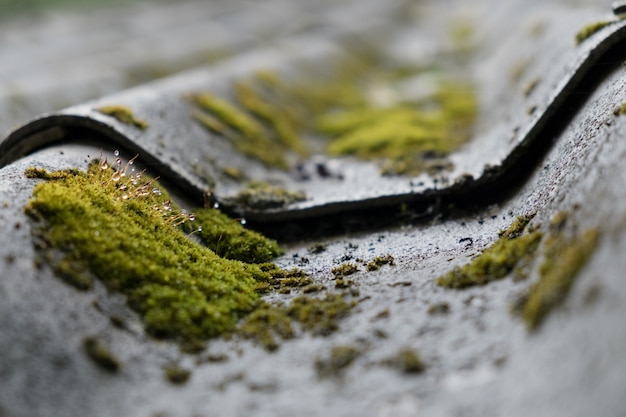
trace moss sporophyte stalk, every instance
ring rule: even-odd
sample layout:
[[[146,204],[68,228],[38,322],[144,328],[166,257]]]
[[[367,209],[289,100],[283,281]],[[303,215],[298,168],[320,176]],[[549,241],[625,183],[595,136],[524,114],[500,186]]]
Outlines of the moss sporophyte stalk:
[[[195,107],[191,116],[210,131],[229,139],[239,151],[272,167],[287,169],[294,156],[305,158],[315,149],[325,148],[327,154],[334,157],[351,156],[360,159],[378,161],[382,174],[397,174],[416,175],[423,172],[437,172],[452,167],[447,155],[456,150],[470,138],[472,127],[479,111],[472,86],[467,81],[440,79],[434,82],[434,92],[418,98],[405,98],[398,94],[391,100],[377,100],[373,85],[385,84],[390,91],[408,78],[423,75],[417,70],[400,75],[391,70],[384,70],[369,63],[365,71],[355,72],[340,70],[335,76],[324,80],[282,81],[275,74],[264,72],[233,85],[231,99],[222,98],[208,92],[190,94],[186,97]]]
[[[351,304],[338,295],[329,294],[324,298],[305,297],[306,301],[296,299],[287,306],[271,306],[261,300],[261,292],[274,291],[288,279],[311,282],[302,272],[282,270],[267,261],[282,253],[277,244],[215,210],[202,209],[190,213],[178,207],[155,180],[133,169],[134,158],[124,164],[117,154],[113,164],[102,158],[91,163],[86,172],[75,169],[51,172],[38,168],[27,169],[26,176],[47,180],[36,185],[25,211],[34,220],[33,231],[36,247],[55,272],[67,282],[83,290],[90,289],[96,277],[111,291],[125,295],[129,306],[142,316],[147,332],[159,338],[168,338],[190,345],[224,334],[237,333],[239,323],[253,312],[275,309],[271,314],[282,314],[305,331],[316,331],[316,326],[334,330],[337,326],[337,321],[349,311]],[[192,222],[191,233],[207,245],[199,244],[182,230]],[[313,314],[313,306],[326,309],[325,313]],[[254,333],[249,324],[244,332],[247,337]]]

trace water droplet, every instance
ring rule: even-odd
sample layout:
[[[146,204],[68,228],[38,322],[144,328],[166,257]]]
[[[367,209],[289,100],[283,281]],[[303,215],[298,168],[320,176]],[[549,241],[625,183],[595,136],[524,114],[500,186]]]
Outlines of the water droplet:
[[[241,225],[246,225],[247,223],[246,219],[241,219],[240,222]]]
[[[120,153],[119,150],[115,150],[114,153],[114,154],[116,157],[119,156]]]
[[[160,189],[158,188],[153,188],[152,193],[156,195],[162,195],[162,193]]]
[[[127,200],[129,198],[128,194],[124,193],[122,196],[123,201],[124,200]]]
[[[121,167],[122,163],[122,162],[121,158],[117,158],[116,160],[116,164]]]
[[[111,178],[112,180],[116,182],[120,180],[121,177],[120,172],[121,171],[117,171],[115,172],[114,172]]]
[[[215,209],[218,209],[220,206],[218,202],[216,202],[213,204],[213,208]]]
[[[134,158],[129,161],[129,165],[133,165],[134,163]]]
[[[169,199],[168,201],[166,201],[162,203],[163,207],[163,209],[167,211],[171,210],[171,203]]]
[[[191,212],[188,216],[189,221],[194,221],[195,219],[195,215],[192,213]]]
[[[124,184],[120,184],[119,187],[120,191],[121,189],[122,191],[127,189],[127,186]]]
[[[105,157],[105,160],[101,162],[100,167],[103,170],[109,169],[107,168],[109,167],[107,159]]]
[[[198,232],[202,232],[203,228],[202,230],[202,227],[198,227],[197,230]]]
[[[100,232],[99,231],[95,231],[94,234],[96,237],[100,236]]]

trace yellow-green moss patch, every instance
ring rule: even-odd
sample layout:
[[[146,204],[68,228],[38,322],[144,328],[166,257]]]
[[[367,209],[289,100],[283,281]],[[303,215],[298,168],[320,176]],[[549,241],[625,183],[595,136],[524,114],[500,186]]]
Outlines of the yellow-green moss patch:
[[[269,166],[285,170],[288,166],[284,152],[280,147],[265,131],[262,125],[249,114],[223,99],[208,93],[187,95],[188,100],[197,107],[198,111],[192,112],[192,117],[209,131],[216,133],[230,140],[237,149],[244,154],[257,159]]]
[[[131,109],[125,106],[117,105],[106,105],[108,106],[103,106],[96,109],[98,112],[114,118],[120,122],[128,125],[136,127],[142,130],[146,130],[149,126],[147,122],[141,119],[137,118],[134,114]]]
[[[430,159],[443,157],[457,149],[470,138],[471,128],[477,116],[477,104],[471,87],[458,83],[456,84],[442,84],[439,91],[435,94],[423,105],[403,104],[391,107],[365,107],[328,112],[318,118],[316,128],[322,133],[333,138],[328,147],[329,154],[334,156],[349,155],[368,160],[377,159],[386,161],[384,168],[386,173],[415,175],[424,171],[429,165]],[[437,164],[445,168],[446,164],[440,161]]]
[[[170,338],[186,343],[207,339],[235,329],[238,321],[256,307],[260,299],[255,285],[271,280],[271,274],[257,265],[222,258],[189,238],[176,226],[192,220],[193,215],[177,208],[153,180],[143,177],[140,173],[126,172],[120,161],[114,171],[105,159],[90,165],[88,172],[62,171],[47,175],[50,180],[37,185],[25,210],[30,217],[37,221],[33,232],[46,256],[56,270],[63,266],[63,261],[55,266],[56,259],[71,260],[71,270],[87,270],[103,282],[109,290],[122,293],[127,297],[129,306],[140,314],[148,332],[157,337]],[[257,244],[240,252],[234,249],[226,252],[241,257],[250,253],[255,261],[269,256],[277,250],[276,244],[257,238]],[[228,229],[223,232],[227,240],[240,236],[236,230]]]
[[[604,20],[589,24],[585,26],[576,34],[575,39],[577,44],[581,43],[594,34],[606,27],[616,22],[615,20]]]
[[[200,209],[194,211],[195,219],[194,223],[188,223],[186,228],[189,232],[195,229],[197,234],[201,239],[204,245],[221,257],[251,263],[261,263],[269,261],[283,253],[277,243],[254,231],[242,227],[240,222],[225,215],[216,209]]]
[[[381,266],[386,265],[394,266],[395,264],[395,260],[393,256],[389,254],[383,256],[379,256],[367,263],[366,268],[369,272],[374,271],[380,269]]]
[[[584,266],[594,252],[598,241],[598,230],[589,230],[581,236],[568,239],[559,233],[550,236],[545,242],[545,259],[540,268],[540,278],[530,289],[519,308],[522,317],[531,331],[537,329],[550,312],[565,300],[579,272]]]
[[[536,231],[526,234],[521,233],[531,218],[525,217],[518,217],[508,229],[500,232],[500,238],[481,254],[477,256],[469,263],[461,267],[456,267],[451,271],[437,279],[437,285],[453,288],[463,288],[476,285],[484,285],[492,281],[503,278],[520,266],[531,260],[533,255],[537,249],[542,238],[542,232]],[[523,273],[522,268],[518,268],[519,273]]]
[[[346,276],[351,275],[359,271],[358,267],[356,264],[352,263],[344,263],[340,265],[331,269],[332,274],[337,278],[345,277]]]
[[[88,337],[83,340],[83,347],[88,357],[96,364],[104,370],[114,373],[118,371],[121,365],[118,359],[95,338],[91,337]]]

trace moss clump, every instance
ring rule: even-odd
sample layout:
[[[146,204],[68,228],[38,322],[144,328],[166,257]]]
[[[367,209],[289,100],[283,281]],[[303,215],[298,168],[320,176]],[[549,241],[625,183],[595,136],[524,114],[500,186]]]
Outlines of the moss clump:
[[[346,301],[341,295],[328,293],[324,298],[316,298],[301,296],[294,299],[286,309],[287,315],[301,324],[303,330],[310,332],[315,335],[328,335],[337,330],[339,320],[347,316],[354,304]]]
[[[588,38],[599,31],[608,26],[616,22],[617,21],[611,20],[604,20],[589,24],[582,28],[575,36],[576,44],[580,44]]]
[[[408,374],[415,374],[422,373],[426,368],[417,351],[410,348],[401,348],[395,356],[385,361],[386,364],[398,369],[402,372]]]
[[[578,273],[584,266],[594,252],[598,241],[598,230],[589,230],[580,237],[572,239],[565,239],[561,233],[552,234],[545,242],[545,260],[540,268],[540,278],[530,289],[527,295],[519,307],[520,313],[527,326],[531,330],[537,329],[550,312],[565,300],[573,284]]]
[[[463,84],[442,84],[439,91],[421,106],[404,104],[386,108],[367,107],[334,111],[319,117],[316,126],[320,132],[333,138],[328,148],[329,154],[335,156],[352,155],[365,160],[382,159],[386,161],[384,166],[387,173],[416,175],[424,171],[427,167],[444,166],[450,163],[439,160],[457,149],[469,139],[471,127],[476,119],[477,105],[472,89]]]
[[[394,266],[395,264],[395,260],[393,256],[389,254],[388,254],[384,256],[379,256],[367,263],[366,268],[369,272],[374,271],[380,269],[383,265],[387,265]]]
[[[286,148],[296,152],[299,156],[306,157],[309,153],[307,147],[298,135],[298,130],[295,122],[286,109],[278,105],[273,104],[261,97],[261,96],[250,83],[241,82],[235,85],[235,94],[237,99],[241,106],[264,123],[281,143]]]
[[[47,246],[43,249],[52,255],[44,257],[52,262],[60,257],[54,253],[60,252],[62,259],[71,260],[71,270],[77,270],[81,267],[101,280],[109,290],[122,293],[127,297],[129,306],[140,314],[148,332],[157,337],[174,339],[186,343],[207,339],[235,329],[239,319],[254,310],[260,300],[255,285],[271,280],[271,273],[256,265],[225,259],[190,239],[176,226],[186,220],[191,220],[192,215],[178,209],[156,185],[153,180],[140,178],[140,174],[124,175],[120,164],[117,170],[112,169],[106,160],[90,165],[88,172],[64,171],[46,175],[51,180],[37,185],[25,210],[30,217],[39,222],[33,233]],[[267,254],[275,252],[275,243],[266,248],[250,252]],[[62,263],[54,269],[65,268]]]
[[[256,340],[265,349],[269,351],[276,351],[279,347],[279,343],[278,339],[290,339],[294,337],[295,333],[293,328],[291,319],[283,308],[272,306],[264,303],[263,307],[258,308],[244,320],[239,328],[238,333],[245,338]]]
[[[182,384],[187,383],[191,375],[191,371],[187,369],[181,367],[175,364],[171,364],[164,367],[163,368],[166,379],[170,382],[174,384]]]
[[[463,288],[476,285],[484,285],[494,280],[502,279],[521,265],[530,260],[538,247],[543,235],[539,230],[524,235],[522,232],[530,219],[525,217],[518,217],[508,229],[500,232],[500,238],[492,245],[470,262],[462,267],[457,267],[437,279],[437,285],[453,288]],[[520,273],[522,273],[522,268],[517,268]]]
[[[340,265],[331,269],[332,274],[337,278],[345,277],[346,276],[351,275],[359,271],[358,267],[356,264],[352,263],[344,263]]]
[[[306,200],[306,196],[303,192],[295,191],[290,191],[280,187],[275,186],[266,182],[256,181],[252,181],[240,192],[228,201],[239,206],[255,209],[266,209],[283,207],[293,203]]]
[[[624,115],[626,114],[626,102],[625,102],[615,109],[613,113],[615,116],[619,116]]]
[[[114,373],[118,371],[120,367],[120,363],[111,352],[101,345],[97,339],[92,337],[88,337],[83,340],[83,347],[86,353],[91,360],[100,367],[105,370]]]
[[[227,216],[215,209],[202,209],[194,211],[195,221],[186,225],[189,232],[193,224],[204,245],[223,258],[242,261],[249,263],[260,263],[267,262],[283,253],[277,243],[254,231],[244,228],[241,223]]]
[[[337,345],[332,348],[328,357],[324,358],[317,358],[315,362],[315,368],[319,377],[325,377],[338,376],[360,356],[361,352],[356,347],[349,345]]]
[[[96,109],[97,112],[110,116],[114,118],[120,122],[143,130],[147,129],[149,126],[147,122],[134,116],[133,112],[127,107],[119,105],[106,105],[108,106],[103,106]]]
[[[347,316],[355,303],[348,303],[341,295],[328,293],[322,298],[316,298],[309,296],[301,296],[296,298],[288,305],[271,305],[264,303],[244,319],[236,333],[244,338],[255,340],[265,349],[271,352],[277,350],[281,339],[290,339],[295,337],[298,327],[302,331],[317,335],[325,336],[337,330],[339,320]]]
[[[257,159],[269,166],[285,170],[288,166],[284,152],[264,130],[263,126],[254,118],[225,100],[207,93],[187,95],[190,102],[200,110],[192,113],[193,118],[208,130],[218,134],[230,140],[237,149],[244,154]]]

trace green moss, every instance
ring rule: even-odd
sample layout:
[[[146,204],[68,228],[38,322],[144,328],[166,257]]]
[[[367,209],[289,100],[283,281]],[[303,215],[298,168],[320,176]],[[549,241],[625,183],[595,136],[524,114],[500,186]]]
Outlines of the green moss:
[[[398,369],[402,372],[408,374],[415,374],[422,373],[426,368],[417,351],[410,348],[401,348],[395,356],[385,361],[386,364]]]
[[[534,216],[534,214],[531,215],[517,216],[511,225],[507,229],[499,231],[498,235],[500,238],[513,239],[521,236],[527,226]]]
[[[341,295],[327,293],[324,297],[320,298],[309,296],[300,296],[296,298],[288,305],[272,305],[264,303],[259,307],[242,322],[236,333],[244,338],[254,340],[271,353],[279,348],[281,339],[290,339],[296,336],[296,327],[305,332],[317,335],[325,336],[337,330],[339,321],[348,315],[355,303],[348,303]]]
[[[147,129],[149,126],[147,122],[134,116],[132,110],[127,107],[119,105],[108,105],[94,109],[98,112],[114,118],[120,122],[143,130]]]
[[[83,340],[83,347],[86,353],[91,360],[100,367],[105,370],[114,373],[118,371],[120,367],[120,362],[112,353],[103,346],[100,343],[96,338],[88,337]]]
[[[300,323],[303,329],[315,335],[328,335],[337,330],[339,320],[347,316],[354,304],[346,301],[341,295],[337,294],[327,293],[324,298],[317,298],[302,296],[295,298],[292,302],[286,309],[287,315]]]
[[[471,87],[459,84],[447,84],[441,86],[441,90],[422,106],[410,105],[400,105],[389,108],[377,108],[367,107],[331,112],[318,118],[317,130],[333,138],[328,148],[329,154],[334,156],[351,155],[361,159],[383,159],[387,161],[386,170],[391,173],[416,175],[424,171],[429,159],[438,156],[444,156],[457,149],[469,139],[471,126],[477,116],[477,104]]]
[[[240,206],[256,209],[265,209],[282,207],[297,202],[306,200],[306,196],[303,192],[295,191],[290,191],[283,188],[272,185],[266,182],[252,181],[245,188],[229,201]]]
[[[615,116],[619,116],[624,115],[626,114],[626,102],[625,102],[615,109],[613,113]]]
[[[616,22],[615,20],[604,20],[589,24],[582,28],[575,36],[576,44],[580,44],[588,38],[602,29]]]
[[[395,264],[395,260],[393,256],[389,254],[388,254],[384,256],[379,256],[367,263],[366,268],[369,271],[374,271],[380,269],[381,266],[385,265],[389,265],[394,266]]]
[[[530,289],[528,294],[519,307],[523,319],[531,331],[538,328],[552,310],[564,301],[574,282],[578,273],[584,266],[594,252],[598,241],[598,230],[589,230],[580,237],[569,239],[564,238],[561,232],[551,235],[545,242],[545,260],[540,268],[540,278]]]
[[[175,364],[171,364],[164,367],[163,368],[166,379],[170,382],[174,384],[183,384],[187,382],[191,376],[191,371],[187,369],[181,367]]]
[[[331,269],[332,274],[337,278],[343,277],[346,276],[351,275],[359,271],[358,267],[356,264],[350,263],[344,263],[340,265]]]
[[[192,94],[187,96],[188,100],[202,111],[192,112],[192,117],[207,129],[230,140],[239,151],[249,156],[257,159],[269,166],[285,170],[288,166],[284,153],[280,148],[267,134],[261,124],[251,116],[223,99],[208,93]]]
[[[457,267],[437,279],[437,285],[453,288],[463,288],[476,285],[484,285],[494,280],[502,279],[518,267],[518,272],[522,273],[520,266],[531,260],[542,238],[542,234],[539,230],[526,234],[521,234],[530,219],[526,217],[518,217],[509,228],[499,233],[500,237],[497,241],[469,263],[461,267]]]
[[[234,330],[239,319],[252,311],[260,301],[255,285],[271,280],[271,273],[263,270],[257,265],[224,259],[188,238],[176,225],[190,219],[191,215],[176,208],[164,192],[159,191],[154,180],[144,179],[133,185],[129,175],[121,176],[121,170],[114,171],[105,160],[90,166],[88,172],[62,171],[46,176],[54,179],[37,185],[33,192],[33,197],[25,209],[28,215],[39,222],[34,233],[47,243],[46,251],[60,251],[64,260],[54,270],[88,270],[105,284],[109,290],[119,292],[126,296],[129,304],[143,319],[148,332],[158,337],[172,338],[184,343],[207,339]],[[259,239],[257,244],[235,255],[250,254],[257,260],[276,252],[275,244]],[[228,229],[223,232],[230,239],[238,233]],[[58,256],[52,254],[44,257],[54,264]],[[265,248],[259,248],[264,243],[269,245]]]
[[[328,357],[324,358],[317,358],[315,362],[315,367],[319,377],[327,377],[338,376],[360,356],[361,352],[356,347],[349,345],[337,345],[332,348]]]
[[[186,224],[187,230],[191,231],[193,225],[205,246],[223,258],[238,260],[249,263],[261,263],[266,262],[282,254],[282,252],[277,243],[254,231],[244,228],[241,223],[227,216],[215,209],[201,209],[195,211],[195,222]]]
[[[286,148],[294,151],[303,157],[307,156],[309,152],[306,145],[300,138],[298,134],[296,125],[283,108],[272,104],[268,101],[263,99],[251,84],[241,82],[235,85],[235,95],[242,107],[265,123],[276,137]]]
[[[246,338],[256,340],[264,348],[269,351],[276,351],[279,347],[279,339],[290,339],[294,337],[295,333],[292,324],[292,319],[289,317],[284,308],[264,304],[263,307],[258,308],[244,320],[237,333]]]

